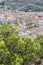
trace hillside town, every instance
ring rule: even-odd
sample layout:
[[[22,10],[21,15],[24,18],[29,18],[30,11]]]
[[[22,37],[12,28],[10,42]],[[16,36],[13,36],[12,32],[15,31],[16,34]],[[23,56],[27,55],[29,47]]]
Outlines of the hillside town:
[[[10,22],[13,22],[17,29],[20,31],[20,35],[25,36],[34,37],[32,38],[37,37],[34,35],[39,34],[43,34],[43,12],[26,12],[28,13],[20,11],[16,12],[13,11],[13,12],[9,10],[2,10],[4,9],[0,10],[0,24],[6,24]],[[16,26],[16,25],[17,25],[18,26]]]

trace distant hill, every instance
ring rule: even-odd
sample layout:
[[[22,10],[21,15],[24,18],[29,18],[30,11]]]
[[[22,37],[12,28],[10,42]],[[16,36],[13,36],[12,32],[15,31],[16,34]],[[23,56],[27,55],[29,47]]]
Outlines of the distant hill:
[[[7,2],[25,2],[34,3],[38,3],[42,4],[43,2],[43,0],[4,0]]]
[[[33,5],[26,7],[20,10],[27,11],[31,11],[29,10],[34,11],[43,11],[43,0],[0,0],[0,6],[3,5],[4,5],[4,8],[15,10],[21,7],[26,6],[26,5],[32,3],[30,4],[34,4],[34,7]],[[33,8],[33,9],[32,10],[32,8]]]

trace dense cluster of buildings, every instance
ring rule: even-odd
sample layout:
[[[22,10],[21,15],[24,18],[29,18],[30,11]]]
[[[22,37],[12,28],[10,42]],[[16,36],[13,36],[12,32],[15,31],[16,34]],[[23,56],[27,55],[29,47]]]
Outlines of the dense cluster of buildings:
[[[18,25],[16,26],[19,31],[20,29],[20,34],[24,35],[25,36],[31,35],[31,36],[35,36],[36,33],[42,33],[43,35],[43,12],[29,12],[25,13],[27,12],[23,12],[17,11],[19,12],[14,12],[6,10],[0,10],[0,24],[6,24],[10,22],[15,23],[13,24]],[[33,34],[34,35],[32,35],[32,34]]]

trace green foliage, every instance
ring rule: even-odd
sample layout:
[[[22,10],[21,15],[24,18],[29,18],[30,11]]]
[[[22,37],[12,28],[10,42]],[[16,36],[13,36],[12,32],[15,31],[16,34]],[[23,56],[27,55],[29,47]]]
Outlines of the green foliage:
[[[19,56],[16,52],[12,58],[13,62],[10,63],[13,65],[21,65],[23,63],[23,59],[20,55]]]
[[[30,38],[24,37],[26,38],[21,38],[19,35],[18,29],[17,31],[13,24],[3,24],[5,25],[1,25],[0,28],[0,65],[24,65],[22,64],[26,65],[24,64],[27,63],[29,64],[30,61],[32,63],[37,61],[37,59],[41,58],[39,57],[43,55],[43,36],[37,36],[37,38],[36,39]]]
[[[41,46],[39,54],[40,57],[43,56],[43,35],[40,35],[38,34],[35,40],[36,44],[38,42]]]
[[[29,62],[36,62],[36,61],[38,58],[37,52],[40,51],[41,45],[40,44],[35,42],[34,39],[30,38],[25,38],[23,39],[25,43],[25,53],[23,57],[25,57],[23,58],[29,60]]]

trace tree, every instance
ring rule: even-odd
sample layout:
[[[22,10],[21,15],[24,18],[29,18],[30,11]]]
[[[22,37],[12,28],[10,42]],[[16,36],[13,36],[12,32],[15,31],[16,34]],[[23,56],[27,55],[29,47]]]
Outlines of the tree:
[[[39,60],[40,56],[40,55],[42,51],[40,52],[42,46],[40,41],[40,44],[37,38],[36,39],[26,37],[22,38],[19,36],[19,32],[14,26],[14,24],[9,24],[11,23],[7,24],[0,25],[0,64],[3,65],[23,65],[24,64],[25,65],[27,62],[27,65],[30,63],[33,63],[37,61],[38,58]],[[37,39],[37,42],[36,40]]]
[[[43,58],[43,35],[39,34],[41,35],[38,34],[35,40],[36,44],[38,42],[41,46],[40,53],[39,51],[39,56]]]
[[[0,61],[0,64],[4,64],[4,65],[10,64],[11,62],[12,53],[11,53],[13,49],[12,48],[14,48],[14,41],[16,43],[17,39],[19,38],[17,35],[18,35],[18,31],[14,28],[14,25],[11,24],[5,24],[0,26],[0,53],[1,55],[0,55],[0,59],[1,61]],[[7,54],[9,54],[7,55]],[[13,39],[14,38],[14,39]],[[2,60],[1,59],[2,59]]]
[[[30,38],[25,38],[23,39],[25,43],[25,52],[23,56],[23,57],[25,61],[25,62],[30,63],[28,62],[32,63],[36,62],[39,57],[38,54],[38,52],[40,52],[41,45],[40,44],[35,42],[34,39]]]

